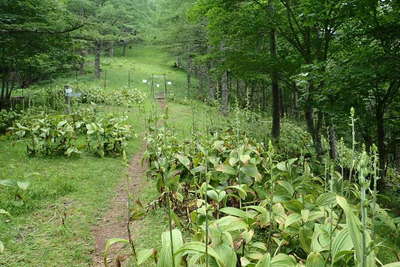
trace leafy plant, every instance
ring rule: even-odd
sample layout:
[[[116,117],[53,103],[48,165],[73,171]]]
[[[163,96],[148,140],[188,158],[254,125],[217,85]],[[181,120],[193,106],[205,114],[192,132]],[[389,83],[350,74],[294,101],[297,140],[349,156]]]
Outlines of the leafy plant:
[[[371,239],[372,225],[378,221],[377,214],[383,216],[378,220],[392,229],[395,221],[377,205],[369,205],[369,200],[376,201],[376,195],[368,195],[369,182],[367,176],[376,172],[376,157],[369,157],[365,151],[350,159],[354,164],[353,174],[357,174],[359,178],[356,183],[348,184],[334,167],[335,162],[327,162],[325,176],[321,178],[319,172],[314,173],[306,157],[292,158],[281,160],[280,150],[276,150],[270,142],[267,146],[249,137],[237,138],[236,132],[228,128],[207,136],[193,135],[190,141],[178,140],[172,131],[164,127],[160,129],[152,129],[147,137],[148,147],[146,155],[150,162],[149,176],[156,179],[161,203],[169,203],[164,201],[167,196],[171,199],[173,212],[187,222],[186,230],[192,234],[177,253],[190,266],[222,266],[236,266],[239,258],[241,266],[297,266],[301,262],[309,266],[376,266],[379,258],[379,240],[384,240],[383,232],[375,231],[376,239]],[[348,191],[342,190],[343,186],[351,186]],[[342,194],[350,191],[353,193],[346,197]],[[367,218],[373,213],[374,222]],[[339,162],[338,169],[345,165]]]
[[[10,180],[0,180],[0,186],[2,186],[11,189],[13,192],[15,204],[19,206],[22,206],[26,200],[26,192],[28,189],[30,185],[30,183],[29,182]],[[9,213],[1,209],[0,210],[0,214],[10,215],[9,214]]]
[[[33,118],[32,120],[23,122],[17,122],[12,129],[13,133],[20,139],[25,139],[27,143],[27,153],[32,156],[41,155],[65,155],[69,156],[76,155],[80,153],[75,144],[76,136],[73,126],[68,117],[61,115],[51,116],[44,114],[42,118]]]
[[[0,110],[0,134],[4,134],[8,129],[8,128],[12,126],[14,122],[20,118],[21,114],[15,111],[11,110]]]
[[[126,158],[126,152],[127,140],[132,136],[131,127],[126,123],[127,117],[115,117],[111,114],[95,122],[89,123],[86,125],[87,131],[87,142],[89,151],[95,152],[94,153],[99,156],[102,157],[109,155],[121,155]]]

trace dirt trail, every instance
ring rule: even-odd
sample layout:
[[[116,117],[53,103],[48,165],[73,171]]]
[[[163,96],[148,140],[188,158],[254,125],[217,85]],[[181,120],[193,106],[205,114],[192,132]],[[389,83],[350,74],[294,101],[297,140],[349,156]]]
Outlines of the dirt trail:
[[[146,169],[142,164],[142,160],[145,147],[143,146],[138,153],[136,153],[130,163],[128,179],[126,179],[119,185],[114,198],[111,203],[110,207],[103,217],[93,230],[93,234],[95,239],[95,250],[93,256],[93,266],[104,266],[103,261],[103,253],[106,241],[112,238],[121,238],[128,239],[127,222],[128,213],[127,208],[128,198],[129,194],[135,196],[139,194],[141,188],[145,186],[147,182],[144,178]],[[117,250],[121,247],[115,245],[109,256],[110,259],[115,260]],[[131,228],[134,232],[138,232],[138,225],[134,223],[131,223]],[[110,266],[114,266],[112,263]]]
[[[108,239],[115,238],[129,239],[127,227],[128,216],[127,205],[129,195],[136,196],[140,195],[140,189],[146,186],[147,182],[145,178],[146,164],[142,164],[143,155],[145,150],[145,145],[143,144],[139,152],[136,153],[129,165],[129,171],[128,178],[126,179],[119,185],[114,198],[111,203],[110,207],[99,222],[92,231],[95,241],[95,247],[92,256],[92,266],[104,266],[103,259],[105,244]],[[109,256],[109,266],[115,266],[115,260],[118,255],[118,251],[122,246],[114,245]],[[130,224],[133,237],[140,229],[139,221],[136,221]],[[165,106],[164,97],[158,96],[157,101],[163,110]],[[124,260],[123,256],[120,260]]]

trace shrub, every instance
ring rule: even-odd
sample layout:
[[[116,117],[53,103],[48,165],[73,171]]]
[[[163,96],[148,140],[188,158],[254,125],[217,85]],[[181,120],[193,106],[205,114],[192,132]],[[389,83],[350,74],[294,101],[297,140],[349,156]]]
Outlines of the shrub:
[[[95,152],[94,153],[99,156],[102,157],[109,155],[119,155],[126,156],[126,151],[127,141],[131,136],[131,127],[126,124],[127,117],[115,117],[110,114],[96,122],[93,122],[86,125],[87,131],[87,142],[89,151]]]
[[[69,156],[80,153],[76,146],[75,141],[76,137],[73,125],[68,119],[68,117],[63,115],[55,116],[50,116],[46,114],[41,118],[34,118],[31,120],[26,120],[16,123],[12,129],[15,135],[19,138],[26,138],[28,155],[34,156],[39,155],[65,155]]]
[[[7,129],[13,125],[14,121],[15,121],[20,118],[21,114],[15,111],[9,110],[11,111],[1,110],[0,113],[0,134],[4,134],[7,130]]]

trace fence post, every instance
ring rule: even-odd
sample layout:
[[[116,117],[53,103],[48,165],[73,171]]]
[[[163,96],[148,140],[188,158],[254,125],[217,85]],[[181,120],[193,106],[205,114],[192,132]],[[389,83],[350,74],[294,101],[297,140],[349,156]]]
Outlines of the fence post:
[[[152,74],[151,89],[152,92],[151,92],[154,100],[155,97],[154,86],[154,74]]]
[[[107,83],[107,72],[105,69],[104,74],[104,89],[106,89]]]
[[[163,74],[164,78],[164,98],[167,99],[167,85],[166,74]]]

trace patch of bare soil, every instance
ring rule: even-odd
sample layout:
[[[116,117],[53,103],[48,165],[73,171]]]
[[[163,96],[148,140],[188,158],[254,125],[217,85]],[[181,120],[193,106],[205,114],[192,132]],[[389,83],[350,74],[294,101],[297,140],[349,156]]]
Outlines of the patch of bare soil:
[[[145,147],[143,146],[140,151],[133,158],[130,163],[128,178],[119,185],[114,198],[108,211],[103,216],[103,217],[93,230],[93,234],[95,239],[95,249],[92,257],[93,259],[93,266],[104,266],[103,260],[106,241],[112,238],[119,238],[128,239],[129,238],[127,226],[128,218],[128,213],[127,204],[129,195],[137,195],[146,184],[146,179],[144,179],[146,168],[142,164],[142,160]],[[108,256],[110,262],[114,262],[115,262],[118,255],[118,251],[121,249],[121,245],[114,245]],[[131,223],[131,228],[133,232],[137,232],[139,225],[135,223]],[[110,263],[109,266],[117,266],[111,263]]]

